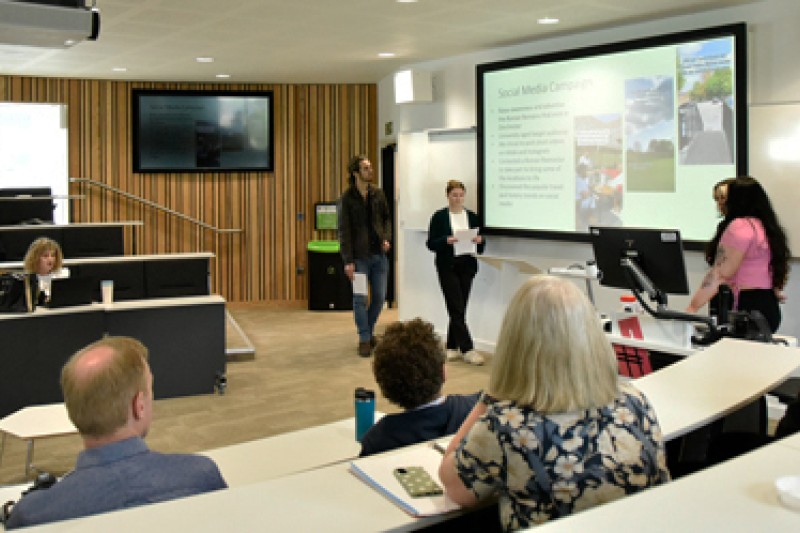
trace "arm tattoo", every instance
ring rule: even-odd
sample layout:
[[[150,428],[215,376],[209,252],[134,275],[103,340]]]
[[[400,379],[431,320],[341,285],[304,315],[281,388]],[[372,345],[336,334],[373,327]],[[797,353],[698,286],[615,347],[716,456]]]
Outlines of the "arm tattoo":
[[[726,249],[722,246],[718,246],[715,258],[714,265],[714,266],[718,266],[725,262],[727,258],[725,250]]]
[[[713,275],[712,271],[709,271],[704,278],[702,284],[702,288],[708,288],[712,286],[712,283]]]

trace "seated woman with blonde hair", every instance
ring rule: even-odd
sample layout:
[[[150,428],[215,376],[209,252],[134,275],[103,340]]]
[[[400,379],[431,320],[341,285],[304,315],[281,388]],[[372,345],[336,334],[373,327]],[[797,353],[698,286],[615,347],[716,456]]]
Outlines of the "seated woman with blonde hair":
[[[519,289],[510,303],[501,326],[488,389],[450,443],[438,472],[449,498],[463,506],[471,506],[493,494],[499,494],[500,520],[505,531],[522,529],[635,493],[669,480],[662,434],[652,407],[642,393],[618,379],[616,358],[591,304],[574,283],[550,276],[534,276]]]
[[[24,258],[23,265],[25,272],[32,273],[37,275],[40,293],[40,304],[48,301],[50,297],[52,280],[56,278],[67,278],[70,274],[68,269],[63,266],[63,254],[59,243],[47,237],[39,237],[31,243]]]

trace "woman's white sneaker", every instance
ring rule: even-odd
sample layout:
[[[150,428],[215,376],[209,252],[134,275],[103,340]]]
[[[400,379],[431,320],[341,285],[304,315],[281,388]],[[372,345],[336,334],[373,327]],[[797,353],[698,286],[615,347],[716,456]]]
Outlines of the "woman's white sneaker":
[[[474,350],[470,350],[469,352],[465,353],[463,357],[466,362],[470,364],[477,365],[483,365],[485,361],[483,356]]]
[[[460,350],[456,349],[447,349],[446,351],[446,355],[447,361],[454,361],[462,359],[463,354]]]

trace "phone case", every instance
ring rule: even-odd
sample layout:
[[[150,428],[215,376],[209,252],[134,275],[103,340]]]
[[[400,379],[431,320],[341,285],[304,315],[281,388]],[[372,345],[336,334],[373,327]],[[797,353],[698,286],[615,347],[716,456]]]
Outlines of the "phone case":
[[[442,488],[437,484],[423,467],[416,466],[396,468],[394,471],[394,475],[399,482],[411,497],[419,497],[440,495],[443,494]]]

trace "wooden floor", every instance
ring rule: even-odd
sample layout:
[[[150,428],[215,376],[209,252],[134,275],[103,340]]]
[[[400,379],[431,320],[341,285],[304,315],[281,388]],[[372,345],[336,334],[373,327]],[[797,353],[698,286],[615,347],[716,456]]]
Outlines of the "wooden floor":
[[[296,304],[229,304],[229,310],[256,348],[255,359],[228,363],[227,369],[228,385],[226,394],[159,400],[155,401],[154,420],[147,441],[152,449],[164,452],[195,452],[283,433],[353,416],[353,390],[359,386],[374,388],[378,397],[376,409],[392,413],[396,408],[381,398],[371,372],[371,360],[356,355],[357,338],[351,312],[310,312],[301,301]],[[79,436],[42,439],[35,444],[34,464],[40,469],[59,475],[73,468],[76,455],[82,448]],[[458,362],[448,364],[448,380],[445,386],[445,393],[470,393],[482,389],[488,381],[488,368]],[[25,482],[23,471],[26,443],[7,436],[0,466],[0,484]],[[382,315],[377,329],[380,334],[386,324],[397,319],[397,309],[387,309]],[[233,328],[228,328],[228,346],[241,345]],[[192,331],[181,331],[175,335],[191,335]]]

